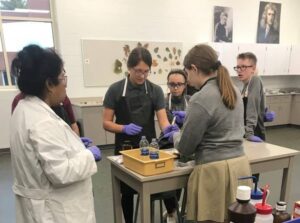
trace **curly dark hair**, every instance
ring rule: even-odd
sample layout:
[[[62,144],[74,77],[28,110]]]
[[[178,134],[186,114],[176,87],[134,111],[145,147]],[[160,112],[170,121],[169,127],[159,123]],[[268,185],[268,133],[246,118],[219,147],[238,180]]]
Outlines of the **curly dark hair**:
[[[44,49],[37,45],[28,45],[21,50],[13,60],[11,66],[11,70],[13,75],[17,77],[17,83],[19,88],[21,92],[27,95],[31,95],[39,97],[43,97],[44,92],[46,85],[46,80],[50,84],[55,86],[59,84],[58,76],[61,72],[63,68],[63,62],[59,55],[52,49]]]

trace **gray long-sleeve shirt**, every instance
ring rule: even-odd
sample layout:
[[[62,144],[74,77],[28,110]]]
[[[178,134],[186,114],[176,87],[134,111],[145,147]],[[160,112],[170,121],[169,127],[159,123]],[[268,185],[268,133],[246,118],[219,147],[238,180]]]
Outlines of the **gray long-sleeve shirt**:
[[[245,136],[246,138],[250,136],[255,135],[261,137],[264,141],[265,137],[264,116],[265,102],[265,98],[263,89],[263,85],[261,80],[258,76],[254,75],[249,82],[244,85],[242,92],[242,97],[247,97],[247,105],[245,111]]]
[[[195,153],[195,158],[196,164],[199,164],[228,159],[244,155],[243,144],[242,146],[244,132],[243,117],[243,103],[238,89],[236,89],[237,101],[235,108],[233,110],[229,110],[223,103],[217,83],[215,79],[213,79],[208,81],[206,85],[198,92],[191,97],[189,104],[185,121],[181,133],[174,134],[174,146],[184,155],[190,155]]]

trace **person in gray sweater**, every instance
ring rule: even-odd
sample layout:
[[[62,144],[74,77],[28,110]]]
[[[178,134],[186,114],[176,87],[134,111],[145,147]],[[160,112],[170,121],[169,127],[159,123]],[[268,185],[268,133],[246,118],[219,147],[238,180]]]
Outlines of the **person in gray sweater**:
[[[242,176],[248,176],[251,174],[249,162],[244,153],[243,144],[244,127],[243,122],[243,104],[241,96],[238,90],[232,83],[228,72],[218,59],[216,52],[208,45],[201,44],[193,47],[184,58],[184,66],[188,76],[189,83],[200,90],[191,97],[187,111],[186,118],[181,132],[171,131],[165,136],[169,136],[169,140],[174,140],[174,145],[182,155],[188,155],[195,154],[195,161],[196,165],[189,178],[188,184],[187,207],[187,220],[219,222],[223,222],[226,218],[227,208],[229,204],[235,201],[236,190],[238,183],[238,178]]]
[[[265,99],[262,81],[256,74],[256,67],[257,59],[255,55],[250,52],[245,52],[247,53],[242,53],[237,56],[237,66],[233,68],[237,71],[239,80],[243,82],[244,85],[241,93],[242,95],[244,107],[244,112],[245,138],[250,141],[257,142],[263,142],[265,139],[265,128],[264,124],[265,108]]]

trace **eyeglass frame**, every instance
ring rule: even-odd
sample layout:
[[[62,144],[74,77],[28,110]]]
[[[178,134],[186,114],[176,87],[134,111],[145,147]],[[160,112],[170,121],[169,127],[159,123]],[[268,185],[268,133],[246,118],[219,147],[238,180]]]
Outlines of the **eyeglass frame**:
[[[186,81],[185,83],[175,83],[169,82],[168,84],[167,82],[167,86],[170,88],[174,88],[172,89],[183,87],[187,85]]]
[[[236,71],[238,71],[240,69],[242,71],[244,71],[248,68],[253,67],[253,65],[247,65],[249,66],[243,65],[241,66],[236,66],[232,68]]]
[[[134,73],[140,76],[144,75],[147,76],[150,74],[151,74],[151,70],[150,69],[146,71],[143,71],[139,69],[134,68],[130,68],[134,71]]]

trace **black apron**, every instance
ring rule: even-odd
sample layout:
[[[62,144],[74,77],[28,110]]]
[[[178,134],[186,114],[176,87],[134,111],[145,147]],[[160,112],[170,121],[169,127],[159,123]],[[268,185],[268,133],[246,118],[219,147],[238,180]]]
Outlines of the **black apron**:
[[[141,136],[145,135],[147,139],[150,143],[152,138],[156,138],[155,126],[154,119],[154,105],[152,99],[152,87],[146,79],[145,84],[145,91],[141,91],[137,94],[132,94],[132,92],[127,92],[129,79],[126,77],[124,85],[123,94],[120,98],[115,109],[116,123],[118,124],[125,125],[133,123],[142,127],[143,128],[140,134],[132,136],[127,135],[123,133],[115,133],[115,155],[118,155],[125,140],[127,145],[129,140],[133,148],[139,148],[139,141],[141,140]]]

